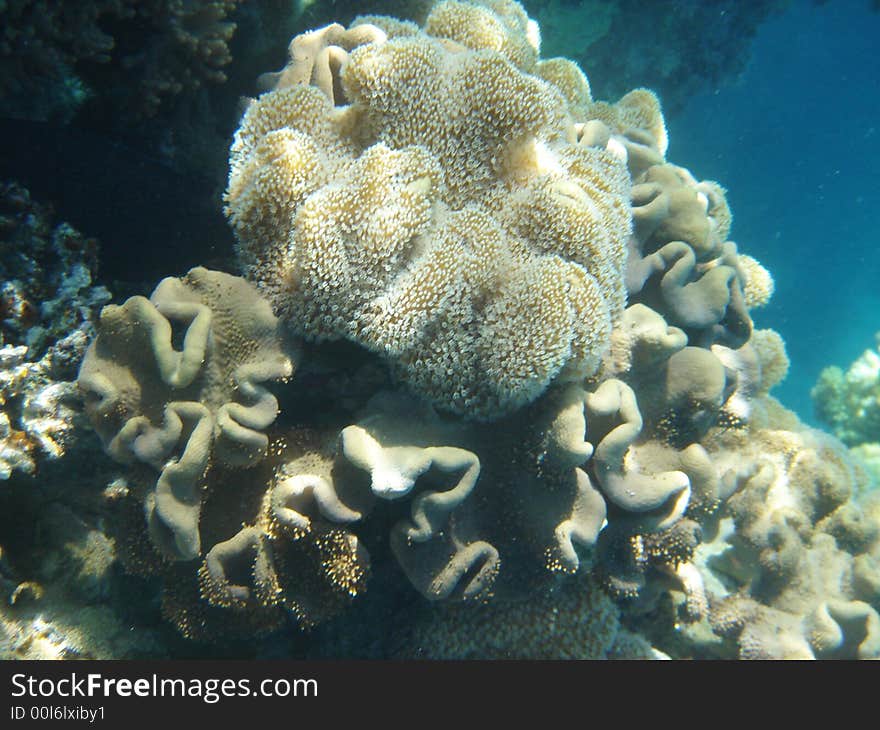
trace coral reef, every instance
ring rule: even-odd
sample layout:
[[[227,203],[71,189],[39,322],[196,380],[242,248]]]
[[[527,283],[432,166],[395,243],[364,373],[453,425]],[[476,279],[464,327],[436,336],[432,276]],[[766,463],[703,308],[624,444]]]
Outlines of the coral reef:
[[[709,449],[716,462],[729,464],[727,477],[740,483],[728,501],[716,535],[697,559],[710,592],[712,630],[725,639],[725,649],[742,658],[877,658],[880,654],[880,604],[873,588],[880,525],[876,521],[876,508],[862,496],[865,477],[847,458],[846,451],[826,435],[803,426],[779,428],[773,421],[749,434],[747,445],[741,435],[717,433]],[[734,444],[740,465],[728,463],[725,452]]]
[[[63,5],[45,0],[11,0],[2,6],[3,32],[0,41],[0,95],[10,104],[5,113],[30,119],[69,118],[89,96],[123,94],[129,100],[128,113],[153,116],[165,98],[198,88],[203,83],[218,83],[226,80],[222,69],[231,61],[228,45],[236,26],[228,19],[239,0],[202,0],[193,3],[176,0],[152,0],[143,3],[130,0],[102,0]]]
[[[50,208],[32,201],[27,190],[16,183],[7,182],[0,185],[0,368],[0,479],[8,479],[15,470],[32,475],[41,460],[60,458],[73,439],[76,389],[72,382],[93,331],[93,323],[101,306],[111,298],[105,287],[94,285],[97,268],[97,242],[84,237],[66,223],[55,224]]]
[[[662,657],[644,639],[625,630],[620,624],[618,607],[592,580],[582,578],[555,585],[537,584],[535,594],[527,598],[473,606],[457,606],[443,611],[435,610],[422,617],[416,617],[403,644],[402,658],[435,659],[589,659],[653,659]]]
[[[347,338],[385,356],[401,379],[440,407],[472,418],[493,419],[533,401],[553,380],[575,380],[595,372],[623,303],[622,270],[629,224],[626,202],[628,183],[622,162],[609,151],[579,144],[561,91],[532,73],[538,56],[527,35],[527,19],[521,10],[502,17],[474,5],[440,3],[428,17],[424,31],[401,31],[389,39],[378,25],[333,26],[293,39],[290,65],[274,79],[274,88],[250,105],[231,150],[227,212],[238,237],[240,258],[249,276],[268,292],[274,308],[301,334],[317,340]],[[475,25],[474,14],[492,21]]]
[[[290,377],[294,366],[284,350],[278,323],[254,288],[237,277],[199,268],[191,270],[183,280],[168,278],[157,287],[150,300],[135,296],[121,306],[110,305],[102,309],[97,337],[87,351],[80,370],[78,384],[85,397],[86,411],[108,452],[121,463],[143,462],[160,472],[144,503],[151,536],[158,550],[173,560],[190,560],[200,553],[199,521],[203,473],[215,459],[229,466],[247,467],[265,457],[269,441],[263,430],[276,419],[277,400],[262,384]],[[174,324],[183,329],[181,350],[174,349]]]
[[[52,208],[33,201],[27,189],[14,182],[5,182],[0,185],[0,339],[3,346],[26,346],[31,357],[41,357],[61,340],[79,330],[91,335],[88,324],[111,296],[105,288],[94,285],[98,266],[98,244],[94,239],[86,238],[66,223],[55,223]],[[59,350],[59,372],[74,373],[79,363],[73,351],[64,358]],[[66,349],[76,350],[71,343]]]
[[[53,352],[36,361],[26,361],[27,348],[5,346],[0,351],[0,405],[3,409],[0,413],[0,479],[9,479],[14,470],[32,475],[36,470],[38,461],[44,459],[57,459],[62,456],[75,436],[73,432],[75,411],[72,405],[76,398],[76,387],[72,382],[54,380],[52,374],[55,363]]]
[[[827,425],[835,435],[850,447],[880,442],[880,333],[877,333],[877,348],[866,350],[845,372],[835,365],[824,369],[812,391],[815,412],[820,421]]]
[[[667,161],[667,131],[657,95],[635,89],[613,103],[594,101],[588,80],[572,61],[539,58],[537,27],[513,0],[437,3],[419,25],[374,15],[294,37],[287,67],[262,79],[266,92],[249,105],[231,149],[226,201],[245,278],[201,268],[162,281],[150,297],[105,307],[78,376],[86,411],[108,455],[125,467],[125,480],[107,493],[107,536],[85,532],[84,545],[109,545],[126,569],[142,576],[157,576],[163,613],[188,640],[253,642],[290,622],[307,629],[345,624],[352,600],[383,616],[383,625],[403,624],[376,641],[387,656],[872,658],[880,655],[880,507],[869,495],[867,472],[831,437],[805,427],[769,394],[788,372],[783,338],[753,325],[751,311],[766,304],[772,294],[772,276],[729,239],[732,217],[723,188]],[[389,624],[382,590],[400,601]]]
[[[517,4],[440,3],[427,17],[423,30],[375,17],[294,38],[289,66],[264,81],[270,90],[249,107],[232,149],[227,212],[237,233],[244,267],[296,332],[319,341],[346,337],[382,355],[403,383],[441,409],[466,418],[449,420],[418,404],[373,398],[357,425],[341,429],[333,468],[295,474],[292,522],[307,525],[315,516],[356,530],[367,545],[374,499],[395,499],[416,492],[410,516],[391,528],[391,548],[413,585],[426,597],[487,598],[518,583],[517,558],[530,556],[552,571],[577,572],[584,551],[594,547],[599,581],[617,599],[637,598],[653,580],[671,581],[685,591],[691,620],[704,617],[709,608],[693,558],[703,527],[724,500],[721,480],[700,440],[720,424],[741,426],[764,411],[751,408],[785,373],[784,347],[772,332],[752,337],[749,309],[767,302],[773,281],[753,258],[738,259],[736,245],[727,239],[732,219],[721,187],[664,161],[668,139],[658,101],[651,92],[636,89],[614,104],[593,102],[585,76],[562,59],[538,60],[532,27]],[[593,354],[590,368],[546,356],[547,344],[534,348],[529,322],[540,322],[543,336],[560,337],[548,324],[572,320],[531,298],[502,320],[479,321],[520,277],[542,288],[544,279],[528,272],[538,254],[577,265],[601,293],[613,333]],[[473,255],[482,269],[497,259],[506,262],[505,277],[490,287],[483,275],[456,273]],[[633,228],[608,226],[615,199],[631,186]],[[528,373],[530,390],[499,397],[505,369]],[[503,97],[497,87],[510,88],[493,128],[481,121],[480,106]],[[489,250],[470,252],[473,227],[494,229]],[[478,381],[465,363],[439,348],[481,354]],[[432,470],[449,474],[442,489],[418,486]],[[500,359],[483,352],[469,331],[489,335]],[[525,355],[553,368],[539,375],[515,361]],[[479,78],[480,105],[471,99],[467,78]],[[371,475],[359,485],[345,461]],[[490,431],[465,424],[473,419],[496,421]],[[483,291],[479,309],[463,285]],[[461,89],[435,100],[436,88]],[[525,214],[537,206],[546,213],[537,220]],[[593,306],[586,325],[599,331]],[[434,369],[444,376],[430,381],[422,371]],[[624,287],[631,306],[620,308]],[[570,329],[561,336],[572,352]]]
[[[5,480],[0,495],[0,658],[109,658],[163,656],[166,651],[154,630],[146,626],[133,633],[115,582],[115,546],[105,533],[102,521],[104,498],[99,491],[103,479],[110,479],[96,438],[81,424],[81,402],[74,378],[92,336],[100,308],[112,295],[96,283],[98,244],[64,223],[58,223],[50,207],[32,200],[28,191],[14,182],[0,184],[0,479]]]

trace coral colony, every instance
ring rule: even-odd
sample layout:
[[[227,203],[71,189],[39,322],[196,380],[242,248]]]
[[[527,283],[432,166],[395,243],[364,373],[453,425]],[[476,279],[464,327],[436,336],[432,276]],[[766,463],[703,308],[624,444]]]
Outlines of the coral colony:
[[[201,268],[161,281],[151,296],[104,307],[77,377],[88,420],[125,477],[107,490],[114,517],[106,526],[118,558],[133,573],[157,577],[164,615],[187,637],[204,642],[265,635],[291,621],[304,629],[357,610],[379,571],[443,610],[422,612],[403,630],[425,656],[649,657],[670,655],[757,658],[880,657],[880,509],[867,495],[868,475],[835,439],[805,426],[768,393],[789,369],[783,341],[773,330],[754,329],[751,316],[774,292],[771,274],[729,239],[732,219],[723,188],[667,161],[667,133],[657,96],[638,88],[614,103],[595,101],[582,69],[564,58],[541,59],[538,27],[513,0],[437,3],[422,25],[374,15],[295,36],[286,68],[261,79],[264,93],[249,102],[231,148],[224,209],[237,237],[238,276]],[[5,470],[25,468],[41,432],[3,411]],[[5,347],[2,374],[22,365],[16,348]]]

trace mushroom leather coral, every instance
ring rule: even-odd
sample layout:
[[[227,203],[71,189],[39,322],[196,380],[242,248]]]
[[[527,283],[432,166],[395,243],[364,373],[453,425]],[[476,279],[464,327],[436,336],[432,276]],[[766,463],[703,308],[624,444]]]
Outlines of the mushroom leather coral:
[[[291,63],[277,78],[277,87],[253,102],[244,117],[231,150],[226,210],[239,240],[239,254],[249,276],[267,292],[277,312],[300,334],[318,340],[347,338],[383,355],[400,379],[439,408],[479,420],[494,420],[533,401],[554,381],[574,381],[594,372],[608,347],[611,328],[623,310],[625,243],[630,231],[628,170],[617,154],[580,142],[566,95],[572,96],[570,75],[565,90],[533,73],[537,58],[525,16],[517,3],[445,3],[435,7],[422,31],[404,29],[390,39],[382,29],[361,23],[346,31],[334,26],[291,43]]]
[[[665,161],[667,133],[656,95],[640,88],[612,104],[593,102],[586,77],[570,61],[540,60],[533,25],[514,1],[439,2],[423,26],[374,17],[296,37],[286,69],[263,80],[272,88],[250,104],[232,145],[226,202],[246,280],[196,269],[183,280],[164,280],[152,297],[107,308],[80,377],[89,415],[111,454],[128,463],[146,506],[151,547],[166,559],[149,567],[166,578],[163,608],[187,636],[209,637],[217,626],[249,635],[279,627],[287,610],[303,627],[318,623],[364,590],[371,565],[383,591],[397,570],[425,599],[501,603],[472,616],[502,616],[521,633],[540,638],[550,602],[597,616],[595,656],[610,652],[622,603],[628,628],[669,616],[663,649],[679,655],[876,657],[880,643],[880,546],[877,510],[857,499],[863,479],[838,445],[803,426],[768,394],[789,366],[781,336],[753,327],[749,310],[765,303],[773,291],[770,275],[727,239],[732,219],[723,189]],[[311,340],[302,370],[284,391],[285,418],[265,383],[291,375],[282,327]],[[354,383],[362,366],[382,372],[343,397],[327,380],[308,380],[330,362]],[[557,583],[539,602],[513,602]],[[144,533],[143,504],[130,511]],[[687,631],[700,626],[710,651]]]
[[[110,455],[122,463],[144,462],[160,473],[154,489],[146,497],[146,511],[151,536],[157,548],[170,558],[188,561],[200,553],[199,517],[202,503],[201,490],[205,472],[213,456],[230,465],[246,466],[263,458],[269,441],[262,431],[276,419],[277,401],[262,383],[291,376],[294,365],[283,349],[279,323],[253,286],[237,277],[196,267],[183,279],[163,279],[149,300],[134,296],[121,306],[109,305],[102,310],[97,338],[90,347],[81,366],[78,384],[86,397],[86,411]],[[181,350],[175,348],[173,323],[186,327]]]

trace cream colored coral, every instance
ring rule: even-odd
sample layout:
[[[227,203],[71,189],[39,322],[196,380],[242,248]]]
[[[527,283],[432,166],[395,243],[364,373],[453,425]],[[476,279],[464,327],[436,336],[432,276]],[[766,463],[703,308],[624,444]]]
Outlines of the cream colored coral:
[[[623,135],[633,130],[647,132],[655,148],[661,157],[665,156],[668,146],[668,136],[658,97],[648,89],[640,88],[629,92],[613,105],[597,103],[591,112],[591,116],[603,121],[616,133]]]
[[[552,58],[539,61],[536,71],[540,77],[553,84],[563,93],[569,105],[570,112],[575,119],[587,118],[592,102],[591,92],[589,82],[582,70],[571,60],[563,58]]]
[[[719,226],[711,216],[712,210],[726,210],[726,204],[722,207],[721,198],[716,197],[711,211],[709,196],[701,186],[686,169],[669,164],[653,166],[642,175],[633,191],[635,206],[634,214],[637,224],[637,234],[647,253],[671,242],[685,242],[691,247],[698,260],[705,260],[720,255],[720,244],[724,242],[717,234]]]
[[[691,494],[690,478],[683,471],[658,469],[650,458],[640,459],[636,442],[642,431],[643,423],[633,390],[622,381],[611,379],[604,382],[595,392],[586,397],[588,419],[606,420],[614,425],[596,445],[594,461],[597,478],[607,499],[627,512],[640,513],[643,520],[658,529],[663,529],[675,523],[685,513]]]
[[[672,354],[684,348],[687,343],[687,337],[681,329],[669,326],[661,315],[652,309],[642,304],[634,304],[626,309],[619,324],[612,333],[612,345],[606,366],[609,375],[618,375],[634,369],[637,371],[654,368],[666,361]]]
[[[761,391],[766,393],[786,377],[789,370],[790,362],[786,352],[785,343],[780,334],[772,329],[753,330],[749,343],[758,357],[761,369]]]
[[[652,167],[663,163],[668,145],[668,136],[659,100],[654,93],[646,89],[636,89],[627,94],[614,104],[603,102],[596,102],[587,108],[585,118],[589,123],[605,125],[610,137],[608,148],[624,160],[633,179],[639,178],[644,172]]]
[[[371,420],[379,436],[386,436],[398,428],[399,424],[382,423],[384,416],[374,417],[361,425],[348,426],[340,435],[341,453],[356,467],[369,473],[371,492],[382,499],[398,499],[412,491],[417,481],[430,471],[451,475],[456,480],[449,489],[423,491],[412,500],[411,519],[404,519],[393,528],[390,541],[393,551],[410,580],[421,593],[431,600],[443,599],[455,594],[469,599],[487,594],[498,571],[499,555],[493,545],[481,540],[468,540],[455,528],[454,512],[473,492],[480,474],[480,461],[474,453],[460,448],[444,446],[422,448],[414,446],[388,446],[378,441],[369,431]],[[400,440],[405,434],[401,430],[392,441]]]
[[[537,60],[540,40],[533,22],[519,3],[508,0],[476,0],[472,2],[460,2],[450,1],[438,3],[427,19],[424,30],[429,36],[451,40],[473,50],[491,50],[500,53],[512,63],[524,70],[531,71]]]
[[[363,23],[347,29],[338,24],[332,24],[320,29],[304,33],[295,37],[291,42],[289,48],[289,64],[278,74],[267,74],[260,78],[260,87],[280,89],[299,84],[312,84],[337,103],[343,103],[338,84],[339,70],[348,57],[348,51],[357,46],[368,42],[385,40],[387,36],[383,30],[375,26]]]
[[[696,186],[699,193],[705,195],[708,202],[707,214],[712,222],[715,230],[715,236],[721,241],[726,241],[729,235],[733,220],[733,216],[726,198],[727,191],[718,183],[714,181],[701,181]]]
[[[747,308],[751,309],[765,306],[773,295],[775,286],[773,278],[769,271],[750,255],[739,254],[737,258],[737,266],[741,275],[744,301]]]
[[[528,37],[528,19],[520,6],[507,0],[476,3],[445,2],[435,7],[422,32],[390,38],[360,30],[362,44],[349,48],[331,92],[302,71],[294,74],[301,84],[283,84],[250,105],[231,150],[227,213],[236,231],[242,262],[296,331],[315,339],[349,339],[385,356],[399,378],[443,409],[484,420],[495,419],[534,400],[554,381],[573,381],[593,373],[608,346],[611,328],[624,308],[624,243],[630,230],[627,171],[619,159],[604,149],[578,144],[568,104],[582,99],[586,82],[557,62],[555,76],[566,89],[525,71],[534,67],[537,54]],[[339,28],[299,44],[311,47],[315,38],[342,37]],[[349,105],[340,108],[338,86]]]
[[[160,472],[154,487],[145,497],[145,509],[150,536],[158,549],[172,559],[190,560],[202,550],[199,526],[204,476],[213,456],[229,466],[250,466],[265,455],[269,440],[263,432],[276,418],[278,402],[262,383],[290,377],[294,367],[284,349],[280,324],[254,287],[239,277],[195,267],[184,279],[168,278],[159,283],[150,300],[134,296],[122,305],[103,308],[98,333],[83,361],[77,383],[85,397],[86,412],[110,455],[122,463],[143,462]],[[184,329],[181,350],[175,347],[174,324]]]

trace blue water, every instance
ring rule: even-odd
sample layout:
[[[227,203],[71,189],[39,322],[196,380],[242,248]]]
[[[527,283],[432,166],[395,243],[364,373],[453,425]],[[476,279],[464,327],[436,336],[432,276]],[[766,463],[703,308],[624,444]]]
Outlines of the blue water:
[[[670,135],[669,160],[689,168],[700,179],[716,179],[726,187],[734,216],[732,236],[742,251],[759,259],[774,275],[777,291],[769,306],[753,313],[757,327],[773,327],[783,335],[793,364],[788,377],[773,393],[808,420],[813,415],[809,391],[822,367],[831,364],[847,365],[874,342],[874,333],[880,330],[880,176],[880,13],[871,11],[869,0],[834,0],[820,7],[802,0],[763,25],[756,36],[749,66],[735,84],[695,96],[680,114],[667,119]]]

